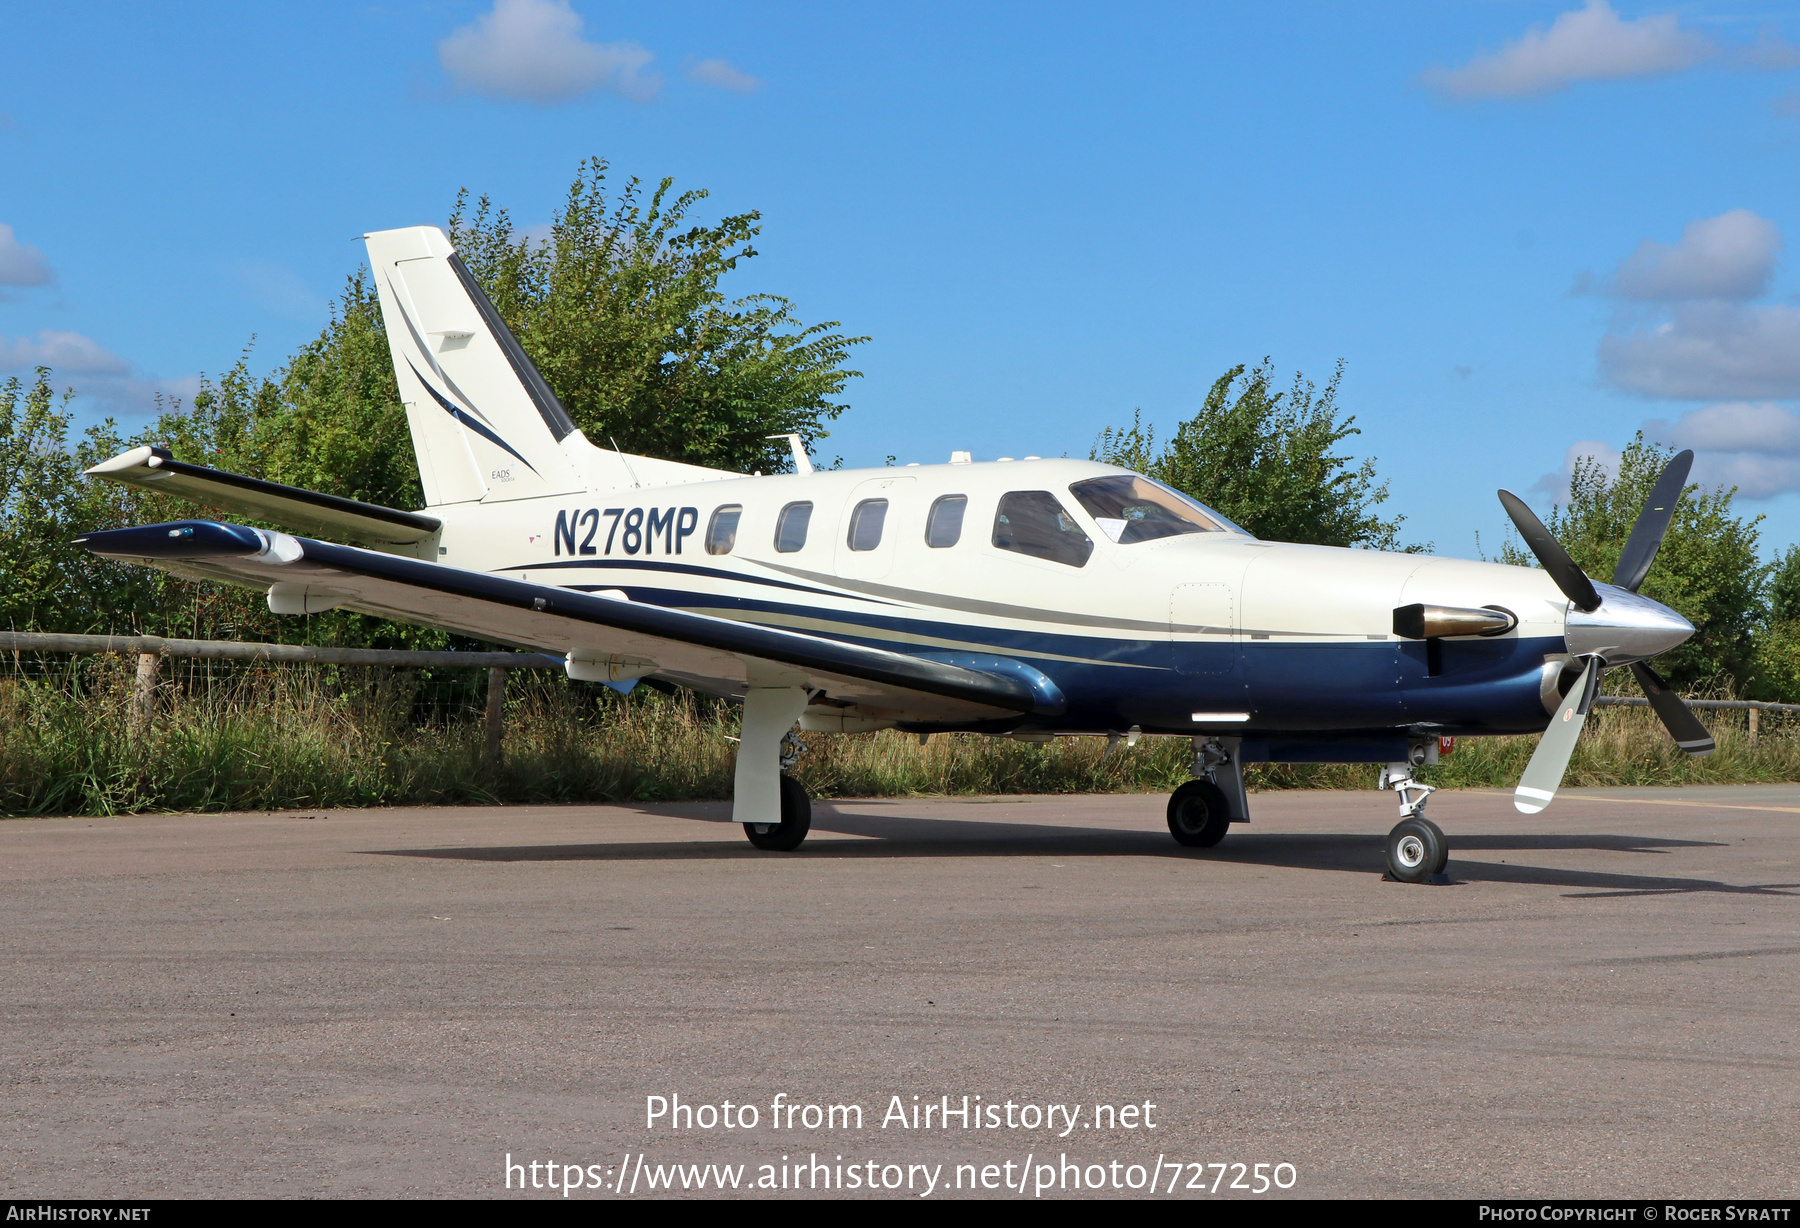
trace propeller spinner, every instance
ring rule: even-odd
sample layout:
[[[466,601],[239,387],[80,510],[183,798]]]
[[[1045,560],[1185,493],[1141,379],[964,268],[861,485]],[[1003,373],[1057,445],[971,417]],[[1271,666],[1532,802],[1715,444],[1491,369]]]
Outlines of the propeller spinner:
[[[1677,612],[1637,594],[1664,540],[1693,462],[1693,452],[1684,450],[1671,459],[1657,480],[1625,544],[1611,584],[1595,585],[1544,525],[1516,495],[1501,489],[1498,497],[1529,548],[1572,605],[1566,628],[1569,651],[1586,662],[1582,675],[1552,719],[1515,791],[1515,807],[1525,813],[1539,813],[1555,797],[1606,667],[1628,665],[1656,713],[1681,749],[1695,758],[1712,753],[1716,745],[1708,731],[1646,661],[1678,645],[1691,636],[1695,627]]]

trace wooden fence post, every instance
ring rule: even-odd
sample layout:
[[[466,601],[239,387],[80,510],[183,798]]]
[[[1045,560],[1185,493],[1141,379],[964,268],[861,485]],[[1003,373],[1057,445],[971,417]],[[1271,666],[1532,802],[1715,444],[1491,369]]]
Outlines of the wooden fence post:
[[[138,655],[135,684],[131,708],[131,724],[133,732],[140,735],[148,730],[153,716],[156,690],[160,669],[160,654],[141,651]]]
[[[488,680],[485,717],[485,764],[491,770],[497,770],[502,764],[502,741],[505,695],[509,670],[499,666],[493,666],[488,669]]]
[[[1759,738],[1760,710],[1752,707],[1748,712],[1748,742],[1751,748],[1756,748]]]

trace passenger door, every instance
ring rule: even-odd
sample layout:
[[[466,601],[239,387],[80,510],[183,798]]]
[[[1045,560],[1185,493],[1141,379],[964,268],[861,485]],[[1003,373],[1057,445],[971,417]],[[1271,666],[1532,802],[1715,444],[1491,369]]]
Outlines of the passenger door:
[[[855,487],[840,516],[835,543],[835,570],[838,575],[847,578],[871,580],[884,578],[892,568],[897,535],[903,531],[902,524],[911,525],[914,518],[906,497],[916,479],[897,475],[866,480]]]

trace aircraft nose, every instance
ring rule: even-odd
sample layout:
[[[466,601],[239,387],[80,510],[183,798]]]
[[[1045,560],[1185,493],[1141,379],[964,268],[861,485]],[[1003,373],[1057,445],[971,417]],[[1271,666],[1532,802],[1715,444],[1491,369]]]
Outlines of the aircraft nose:
[[[1685,617],[1666,606],[1613,584],[1595,583],[1603,604],[1589,613],[1571,609],[1566,620],[1565,637],[1569,653],[1577,655],[1600,655],[1610,666],[1647,659],[1680,645],[1695,633],[1695,627]]]

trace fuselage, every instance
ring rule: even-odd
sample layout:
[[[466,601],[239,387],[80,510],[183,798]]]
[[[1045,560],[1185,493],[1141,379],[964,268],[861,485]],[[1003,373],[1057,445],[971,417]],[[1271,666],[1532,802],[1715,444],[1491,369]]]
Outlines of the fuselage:
[[[1462,735],[1518,733],[1543,729],[1567,660],[1567,600],[1541,570],[1466,560],[1258,541],[1215,517],[1216,528],[1136,540],[1123,521],[1096,515],[1071,488],[1127,471],[1089,461],[1036,459],[717,479],[500,502],[441,505],[440,562],[478,571],[952,660],[985,654],[1023,662],[1049,676],[1068,699],[1067,712],[1050,723],[1018,725],[1058,732],[1216,733],[1263,739],[1382,736],[1400,729]],[[1420,642],[1394,634],[1394,608],[1413,603],[1506,609],[1518,622],[1503,635]],[[1049,544],[1032,538],[1023,518],[1054,517]]]

